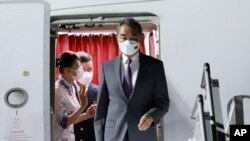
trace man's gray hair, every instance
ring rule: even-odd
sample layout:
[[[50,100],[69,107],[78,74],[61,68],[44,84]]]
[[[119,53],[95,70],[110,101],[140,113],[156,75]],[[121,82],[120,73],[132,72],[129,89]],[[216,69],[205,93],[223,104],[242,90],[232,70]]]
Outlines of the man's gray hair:
[[[121,26],[126,25],[133,28],[137,33],[141,35],[142,33],[143,35],[142,30],[142,28],[138,21],[134,20],[136,19],[130,18],[125,18],[121,20],[117,28],[117,33],[119,33]]]
[[[83,63],[91,61],[92,59],[91,55],[83,51],[78,51],[80,52],[76,52],[76,55],[80,58],[80,62]]]

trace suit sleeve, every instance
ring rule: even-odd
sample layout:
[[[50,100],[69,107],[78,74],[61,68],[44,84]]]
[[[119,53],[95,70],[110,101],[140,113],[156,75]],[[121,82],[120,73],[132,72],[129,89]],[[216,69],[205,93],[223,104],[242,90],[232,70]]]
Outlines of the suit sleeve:
[[[94,124],[96,140],[99,141],[104,141],[104,137],[105,121],[106,119],[108,106],[109,102],[108,95],[108,91],[106,82],[105,75],[103,68],[103,64],[102,66],[101,75],[101,82],[99,88],[97,100],[97,107],[94,120]]]
[[[154,74],[156,74],[156,79],[154,93],[154,98],[153,107],[147,112],[152,116],[153,120],[153,126],[157,124],[158,124],[161,119],[168,111],[170,103],[168,93],[167,83],[166,80],[165,73],[164,69],[163,64],[161,61],[157,66],[158,69],[155,71],[158,71]]]

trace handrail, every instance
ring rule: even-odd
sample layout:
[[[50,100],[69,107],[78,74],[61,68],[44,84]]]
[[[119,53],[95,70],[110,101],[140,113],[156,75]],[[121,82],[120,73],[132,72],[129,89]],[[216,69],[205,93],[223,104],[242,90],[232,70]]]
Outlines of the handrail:
[[[194,119],[196,118],[196,113],[198,112],[199,119],[199,123],[201,131],[201,135],[202,141],[207,141],[207,137],[205,125],[204,109],[204,105],[203,96],[200,94],[199,94],[196,99],[196,101],[191,114],[191,118]]]
[[[229,134],[229,129],[231,124],[240,125],[244,125],[244,118],[243,103],[243,99],[246,98],[250,99],[250,95],[237,95],[230,99],[227,105],[227,110],[228,118],[225,128],[225,133]]]
[[[213,141],[217,141],[217,137],[215,116],[214,103],[213,99],[212,88],[211,84],[212,80],[210,76],[210,65],[207,63],[205,63],[203,69],[202,81],[200,86],[202,87],[200,88],[206,89],[207,93],[206,96],[208,99],[208,104],[210,120],[211,127],[212,131],[212,135]]]

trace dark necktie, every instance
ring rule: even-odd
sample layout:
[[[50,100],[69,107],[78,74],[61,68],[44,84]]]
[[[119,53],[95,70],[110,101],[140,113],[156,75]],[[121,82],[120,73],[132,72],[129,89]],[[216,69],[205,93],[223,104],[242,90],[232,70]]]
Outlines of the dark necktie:
[[[132,77],[130,65],[132,61],[131,59],[127,60],[129,61],[128,64],[127,68],[125,70],[123,82],[123,88],[128,99],[129,97],[130,99],[130,96],[132,92]]]

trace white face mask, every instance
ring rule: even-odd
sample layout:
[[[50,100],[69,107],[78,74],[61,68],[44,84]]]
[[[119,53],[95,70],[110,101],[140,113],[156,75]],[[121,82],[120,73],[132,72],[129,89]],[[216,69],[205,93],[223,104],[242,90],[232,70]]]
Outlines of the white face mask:
[[[82,76],[84,72],[83,68],[80,66],[79,67],[76,71],[76,76],[72,75],[72,76],[74,80],[78,80],[81,79]]]
[[[122,53],[126,55],[132,55],[136,53],[137,51],[138,53],[139,47],[139,43],[135,41],[127,40],[119,43],[119,48]]]
[[[82,77],[77,81],[84,85],[90,84],[92,80],[93,76],[93,72],[90,72],[87,71],[83,72],[83,73]]]

